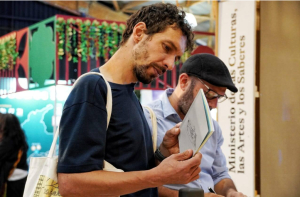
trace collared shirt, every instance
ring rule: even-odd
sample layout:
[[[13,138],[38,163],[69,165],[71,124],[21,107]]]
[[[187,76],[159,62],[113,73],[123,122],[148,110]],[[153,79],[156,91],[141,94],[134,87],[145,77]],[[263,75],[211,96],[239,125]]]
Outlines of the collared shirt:
[[[201,167],[200,178],[196,180],[185,185],[164,185],[166,187],[177,190],[187,187],[196,188],[202,188],[206,194],[208,191],[208,187],[214,188],[214,185],[220,181],[225,178],[231,178],[228,173],[228,169],[226,166],[226,159],[221,149],[224,139],[223,140],[222,132],[217,122],[213,120],[215,130],[214,132],[200,151],[202,154],[202,160],[200,166]],[[182,121],[182,120],[177,113],[170,103],[168,97],[173,93],[174,89],[167,89],[161,98],[146,105],[152,108],[156,116],[157,120],[157,148],[161,144],[164,136],[166,132],[172,128],[178,123]],[[152,132],[152,127],[150,115],[148,111],[144,108],[144,113],[148,123]]]

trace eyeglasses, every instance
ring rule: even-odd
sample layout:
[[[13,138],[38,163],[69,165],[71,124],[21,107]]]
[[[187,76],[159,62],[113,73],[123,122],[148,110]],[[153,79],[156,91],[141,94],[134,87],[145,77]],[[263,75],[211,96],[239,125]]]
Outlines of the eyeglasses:
[[[197,79],[208,89],[205,93],[205,95],[208,100],[212,100],[216,98],[218,99],[218,103],[220,103],[224,101],[228,98],[226,94],[222,95],[219,94],[213,90],[208,87],[201,79],[197,78],[195,79]]]

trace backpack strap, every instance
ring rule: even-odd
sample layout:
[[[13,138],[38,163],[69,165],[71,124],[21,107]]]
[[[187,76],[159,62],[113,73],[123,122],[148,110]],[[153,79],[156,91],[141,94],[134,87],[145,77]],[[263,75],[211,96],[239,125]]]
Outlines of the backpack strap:
[[[152,124],[152,134],[153,148],[154,152],[156,151],[157,147],[157,121],[156,116],[153,110],[151,110],[153,109],[147,106],[142,106],[146,109],[147,109],[150,115],[151,120]]]

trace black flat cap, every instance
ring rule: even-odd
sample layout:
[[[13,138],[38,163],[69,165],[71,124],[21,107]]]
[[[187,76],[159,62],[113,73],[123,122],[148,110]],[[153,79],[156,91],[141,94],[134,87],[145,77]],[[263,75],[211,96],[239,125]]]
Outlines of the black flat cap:
[[[180,70],[180,74],[185,73],[189,74],[204,80],[213,85],[221,87],[228,87],[226,88],[233,92],[237,92],[238,90],[234,84],[231,77],[228,69],[224,62],[217,57],[211,54],[201,53],[203,54],[197,54],[193,55],[186,60],[182,66]]]

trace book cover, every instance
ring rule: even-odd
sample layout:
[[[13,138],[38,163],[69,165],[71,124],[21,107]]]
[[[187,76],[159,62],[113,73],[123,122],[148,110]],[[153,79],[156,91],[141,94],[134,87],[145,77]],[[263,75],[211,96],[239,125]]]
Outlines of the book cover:
[[[192,104],[185,117],[180,127],[181,131],[179,137],[179,144],[180,152],[183,152],[188,149],[192,149],[195,155],[200,150],[214,131],[213,121],[212,120],[209,107],[206,98],[202,89],[200,89]]]

